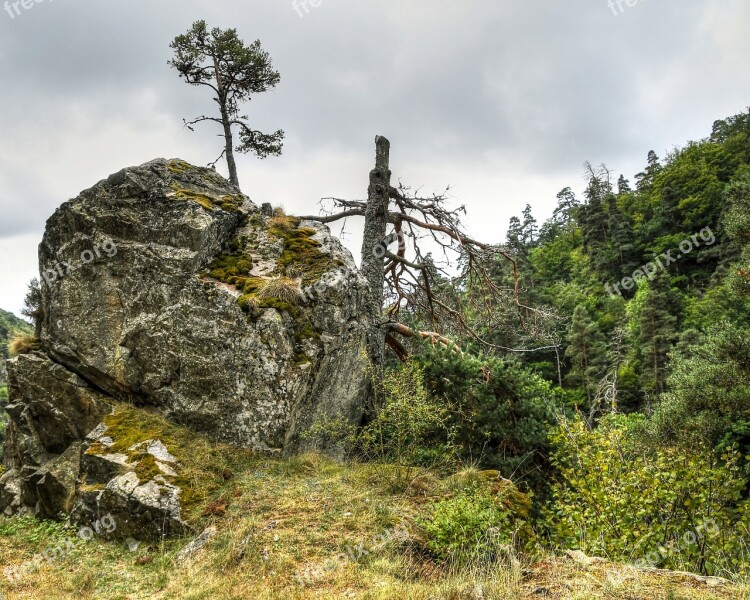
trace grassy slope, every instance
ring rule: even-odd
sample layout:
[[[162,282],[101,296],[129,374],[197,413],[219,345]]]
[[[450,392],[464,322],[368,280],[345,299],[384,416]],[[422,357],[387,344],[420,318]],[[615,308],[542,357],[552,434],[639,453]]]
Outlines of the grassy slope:
[[[8,598],[100,598],[113,599],[158,598],[220,599],[389,598],[580,598],[679,599],[750,598],[750,589],[712,590],[703,585],[640,573],[629,567],[597,564],[586,571],[568,559],[550,558],[531,564],[500,564],[489,574],[448,574],[419,554],[413,541],[419,534],[413,520],[424,509],[429,496],[442,490],[439,480],[425,475],[406,493],[394,492],[390,468],[367,465],[337,465],[313,455],[294,459],[254,458],[226,484],[222,499],[205,512],[201,526],[215,523],[219,534],[189,562],[175,563],[174,556],[186,540],[177,540],[130,550],[125,544],[77,540],[75,549],[66,551],[66,555],[13,583],[0,575],[0,594]],[[0,518],[0,566],[19,564],[51,546],[64,545],[65,538],[76,539],[76,532],[55,524],[39,524],[32,519]],[[384,541],[378,536],[400,524],[408,527],[412,541]],[[368,552],[358,559],[327,563],[348,547],[360,547]],[[297,574],[314,565],[324,567],[303,586],[297,579]],[[472,593],[476,586],[484,588],[482,597]]]

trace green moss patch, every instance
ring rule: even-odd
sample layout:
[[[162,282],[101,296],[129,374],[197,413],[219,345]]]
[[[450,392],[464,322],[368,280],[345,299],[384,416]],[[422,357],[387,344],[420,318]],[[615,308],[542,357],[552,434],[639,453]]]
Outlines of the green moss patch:
[[[185,187],[176,183],[172,183],[171,188],[174,193],[174,198],[183,201],[187,201],[195,203],[210,211],[222,210],[230,212],[241,212],[241,207],[244,201],[242,195],[228,195],[216,196]]]
[[[209,267],[209,276],[220,281],[234,285],[240,282],[241,278],[249,276],[250,271],[253,269],[253,263],[251,258],[242,248],[246,240],[233,240],[230,244],[230,251],[219,256]]]
[[[162,415],[154,411],[119,403],[111,415],[106,416],[103,421],[107,427],[106,435],[115,442],[108,448],[98,443],[93,443],[86,453],[96,455],[115,453],[126,455],[142,484],[160,474],[168,482],[181,488],[180,499],[183,519],[189,522],[198,520],[207,506],[221,498],[227,491],[226,473],[244,471],[251,464],[254,455],[251,451],[213,442],[189,429],[171,423]],[[177,465],[169,465],[179,474],[175,477],[164,474],[159,467],[154,456],[146,452],[145,444],[142,448],[131,450],[134,446],[150,440],[160,440],[177,461]],[[95,488],[96,484],[87,483],[88,488]]]
[[[172,160],[167,163],[167,169],[172,173],[181,175],[187,172],[192,171],[196,169],[193,165],[181,160]]]
[[[299,272],[302,277],[303,286],[308,286],[316,284],[326,272],[334,269],[343,264],[320,251],[321,243],[312,238],[316,233],[316,229],[299,227],[300,221],[297,217],[277,216],[269,220],[269,234],[283,241],[284,245],[282,254],[278,261],[275,273],[284,275],[291,268]]]
[[[301,289],[316,284],[324,274],[341,266],[341,262],[320,251],[321,243],[314,239],[316,229],[300,227],[301,220],[278,211],[267,220],[257,213],[248,216],[248,222],[255,230],[264,231],[271,237],[283,241],[282,252],[270,277],[254,276],[250,274],[253,268],[253,258],[246,250],[257,241],[246,235],[232,241],[227,252],[221,255],[209,266],[207,276],[236,288],[239,292],[238,305],[253,320],[257,319],[264,309],[273,309],[290,315],[294,322],[294,341],[297,354],[295,364],[305,364],[311,361],[303,352],[303,341],[311,339],[319,339],[320,335],[313,326],[305,310],[297,302],[268,294],[270,278],[288,281],[299,278]]]

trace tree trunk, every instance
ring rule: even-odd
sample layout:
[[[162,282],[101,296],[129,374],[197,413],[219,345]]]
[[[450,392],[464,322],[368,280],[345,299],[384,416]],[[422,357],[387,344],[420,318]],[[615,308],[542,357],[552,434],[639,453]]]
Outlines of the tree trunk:
[[[226,159],[229,173],[229,182],[239,190],[240,189],[233,149],[233,140],[229,118],[226,108],[223,105],[221,111],[224,131]]]
[[[233,139],[229,113],[227,109],[227,98],[224,89],[219,67],[218,60],[214,58],[215,77],[217,82],[218,98],[219,101],[225,140],[225,152],[229,175],[230,183],[235,186],[238,190],[240,189],[235,159],[234,156]]]
[[[390,179],[389,160],[390,142],[384,137],[376,136],[376,164],[370,175],[361,259],[361,272],[368,282],[367,311],[371,320],[371,330],[368,341],[370,358],[372,362],[374,390],[372,408],[376,408],[379,403],[379,386],[382,376],[384,362],[386,330],[383,323],[384,284],[385,280],[383,253],[379,251],[386,235],[387,227],[388,210],[390,199]]]

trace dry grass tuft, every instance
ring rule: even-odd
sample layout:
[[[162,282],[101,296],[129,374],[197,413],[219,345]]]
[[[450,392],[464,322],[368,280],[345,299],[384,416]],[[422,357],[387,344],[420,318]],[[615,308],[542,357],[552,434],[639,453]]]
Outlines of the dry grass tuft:
[[[27,354],[40,348],[40,341],[32,334],[18,334],[8,343],[8,350],[11,356],[15,356]]]
[[[256,295],[260,299],[278,299],[285,303],[292,305],[297,305],[302,301],[303,297],[300,280],[282,276],[278,276],[265,279],[259,287]]]

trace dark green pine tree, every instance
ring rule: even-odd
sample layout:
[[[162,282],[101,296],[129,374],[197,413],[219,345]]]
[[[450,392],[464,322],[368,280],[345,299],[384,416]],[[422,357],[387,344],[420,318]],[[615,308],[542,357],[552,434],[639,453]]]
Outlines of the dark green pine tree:
[[[567,377],[569,384],[582,388],[585,392],[588,404],[587,409],[590,407],[599,381],[603,375],[606,367],[607,357],[606,340],[597,323],[592,319],[584,305],[578,305],[574,311],[570,328],[567,338],[568,344],[566,355],[570,360],[571,368]]]
[[[580,204],[570,187],[566,187],[557,194],[557,204],[552,217],[553,221],[568,230],[577,223],[578,213],[580,209]]]
[[[522,240],[527,249],[533,248],[537,239],[538,228],[537,221],[533,216],[531,206],[527,204],[522,214],[523,215],[522,230]]]
[[[641,284],[645,287],[637,305],[638,312],[636,322],[637,335],[635,339],[641,359],[641,372],[640,381],[641,389],[648,394],[659,394],[665,391],[665,386],[668,355],[677,339],[677,318],[675,314],[679,306],[679,300],[671,288],[668,275],[661,275],[649,283],[645,282]]]
[[[524,230],[523,225],[519,217],[515,216],[512,216],[509,221],[509,225],[506,237],[506,247],[518,256],[526,257],[525,256],[528,250],[524,242]]]
[[[615,279],[631,274],[640,264],[635,254],[635,242],[632,224],[627,216],[619,208],[616,195],[609,193],[606,200],[607,220],[607,226],[610,236],[610,243],[608,255],[611,262],[608,269]]]
[[[606,208],[606,201],[611,192],[611,187],[608,177],[608,173],[605,168],[594,169],[590,164],[586,164],[589,174],[588,184],[584,194],[586,201],[580,212],[580,218],[583,241],[583,249],[590,257],[593,268],[606,280],[611,279],[610,235],[608,228],[608,218]]]
[[[657,155],[652,149],[648,154],[647,159],[647,166],[644,171],[636,175],[636,186],[639,191],[650,190],[653,186],[655,177],[661,172],[662,168]]]

